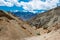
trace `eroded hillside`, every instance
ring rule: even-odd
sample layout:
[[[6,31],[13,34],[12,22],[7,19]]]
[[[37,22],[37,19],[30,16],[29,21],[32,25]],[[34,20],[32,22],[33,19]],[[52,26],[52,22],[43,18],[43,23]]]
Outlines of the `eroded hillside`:
[[[35,26],[37,29],[43,27],[43,28],[47,28],[51,26],[53,26],[53,24],[58,23],[60,22],[60,7],[58,7],[53,9],[52,9],[46,12],[39,14],[35,17],[28,21],[28,22],[33,28]]]
[[[14,16],[10,13],[8,13],[4,11],[0,10],[0,40],[20,40],[22,38],[34,36],[36,36],[35,30],[30,27],[31,26],[25,23],[21,20]]]

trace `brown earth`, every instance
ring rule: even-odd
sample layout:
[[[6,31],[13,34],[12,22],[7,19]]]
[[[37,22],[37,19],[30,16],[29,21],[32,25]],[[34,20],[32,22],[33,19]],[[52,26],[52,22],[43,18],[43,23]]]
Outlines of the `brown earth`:
[[[27,24],[22,21],[23,20],[17,19],[19,18],[14,16],[10,13],[8,13],[4,11],[0,10],[0,40],[20,40],[22,38],[34,36],[36,36],[35,30],[30,27],[31,26]],[[28,28],[29,28],[29,29],[28,30]]]

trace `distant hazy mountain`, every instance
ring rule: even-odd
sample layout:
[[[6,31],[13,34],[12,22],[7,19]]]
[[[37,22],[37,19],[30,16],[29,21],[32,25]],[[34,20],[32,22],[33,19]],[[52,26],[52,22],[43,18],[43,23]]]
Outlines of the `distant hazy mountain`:
[[[35,14],[31,12],[13,12],[11,13],[17,16],[23,20],[25,21],[28,20],[33,17],[37,15],[38,14]]]

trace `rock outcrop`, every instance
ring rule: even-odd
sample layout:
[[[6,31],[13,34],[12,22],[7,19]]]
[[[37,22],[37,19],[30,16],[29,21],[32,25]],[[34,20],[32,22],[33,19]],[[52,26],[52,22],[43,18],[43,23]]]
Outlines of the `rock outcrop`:
[[[60,7],[58,7],[53,9],[52,9],[46,12],[39,14],[35,17],[28,21],[28,22],[33,28],[35,26],[37,29],[43,27],[43,28],[47,28],[51,26],[53,26],[53,24],[58,23],[60,22]]]

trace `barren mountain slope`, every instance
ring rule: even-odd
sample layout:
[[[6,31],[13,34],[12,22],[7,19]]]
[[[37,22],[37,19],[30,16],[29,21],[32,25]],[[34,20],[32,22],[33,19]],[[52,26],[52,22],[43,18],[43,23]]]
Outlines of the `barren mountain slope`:
[[[22,38],[34,36],[36,36],[35,30],[30,27],[31,26],[25,23],[21,20],[20,20],[16,17],[11,14],[4,11],[0,10],[0,40],[20,40]]]
[[[48,28],[49,26],[53,26],[53,24],[60,22],[60,7],[59,7],[52,9],[46,12],[39,14],[35,17],[28,21],[28,22],[33,28],[35,26],[37,28],[43,27],[44,28]]]
[[[56,7],[58,8],[53,8],[55,9],[50,10],[47,12],[40,14],[39,14],[35,17],[28,21],[28,23],[31,25],[29,25],[17,17],[13,15],[10,13],[0,10],[0,40],[60,40],[60,7]],[[35,29],[36,26],[37,29]],[[38,37],[38,35],[39,35],[39,36]],[[35,37],[32,37],[33,36]]]

